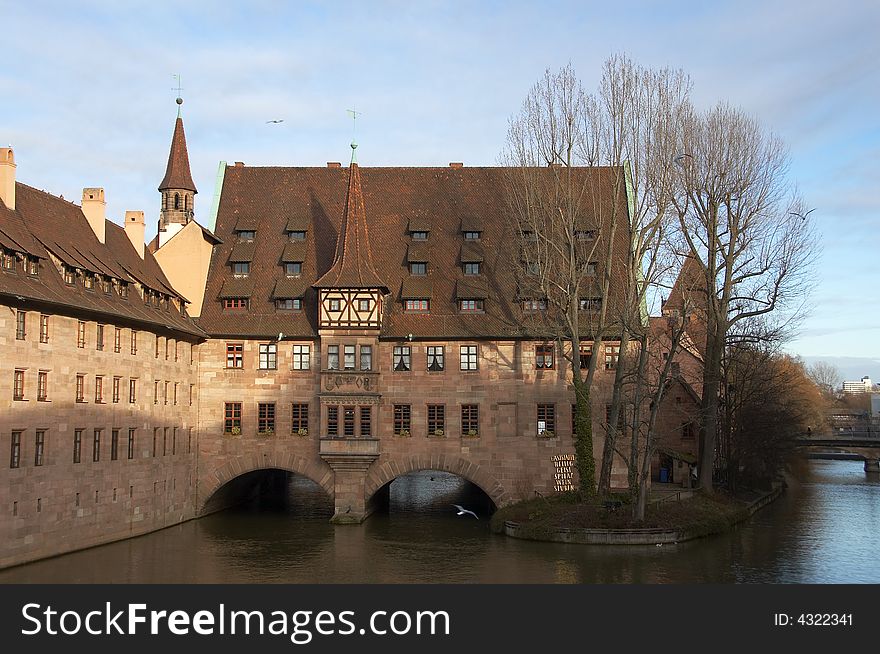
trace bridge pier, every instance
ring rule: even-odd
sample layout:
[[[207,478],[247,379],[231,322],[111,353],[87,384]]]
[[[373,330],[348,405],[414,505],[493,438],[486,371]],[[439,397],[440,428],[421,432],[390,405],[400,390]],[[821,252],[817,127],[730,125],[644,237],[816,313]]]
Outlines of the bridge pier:
[[[865,458],[864,468],[865,472],[869,472],[880,473],[880,459],[871,459]]]
[[[354,438],[338,438],[320,440],[320,455],[334,471],[335,509],[331,524],[359,524],[367,518],[371,508],[367,506],[365,484],[367,470],[379,456],[378,439]]]

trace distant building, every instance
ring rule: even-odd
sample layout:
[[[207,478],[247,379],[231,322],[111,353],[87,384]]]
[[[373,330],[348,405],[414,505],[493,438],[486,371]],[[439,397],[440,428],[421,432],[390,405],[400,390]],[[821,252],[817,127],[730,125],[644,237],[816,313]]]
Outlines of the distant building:
[[[858,381],[843,381],[843,392],[846,394],[854,394],[870,392],[873,390],[873,384],[871,378],[868,376],[864,376]]]

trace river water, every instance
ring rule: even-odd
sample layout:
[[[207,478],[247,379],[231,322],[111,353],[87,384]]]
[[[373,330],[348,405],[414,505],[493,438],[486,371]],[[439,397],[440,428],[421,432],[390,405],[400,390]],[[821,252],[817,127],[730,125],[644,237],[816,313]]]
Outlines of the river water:
[[[861,461],[809,461],[800,466],[786,494],[731,533],[676,545],[611,547],[569,545],[515,540],[489,533],[484,495],[468,483],[447,473],[426,471],[402,477],[392,484],[388,512],[375,514],[361,526],[329,526],[330,509],[321,490],[302,478],[292,478],[287,501],[268,498],[152,534],[1,571],[0,582],[84,583],[223,583],[227,582],[342,583],[880,583],[880,475],[865,473]],[[451,504],[460,504],[480,512],[480,518],[457,516]]]

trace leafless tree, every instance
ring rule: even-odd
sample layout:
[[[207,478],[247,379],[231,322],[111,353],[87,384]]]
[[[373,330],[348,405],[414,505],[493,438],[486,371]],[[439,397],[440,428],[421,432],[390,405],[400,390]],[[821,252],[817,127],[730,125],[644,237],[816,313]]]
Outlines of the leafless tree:
[[[807,367],[807,374],[812,381],[820,388],[825,396],[830,399],[835,397],[838,390],[842,385],[842,376],[839,369],[834,365],[824,361],[817,361]]]
[[[763,334],[778,335],[802,309],[812,284],[810,274],[818,246],[811,220],[788,179],[788,153],[778,137],[765,131],[758,122],[738,109],[722,104],[704,113],[691,110],[682,120],[681,147],[677,159],[680,178],[679,191],[674,199],[682,251],[700,262],[704,276],[706,341],[701,414],[699,484],[708,492],[712,491],[718,424],[722,364],[730,337],[744,324],[760,325]],[[745,336],[756,330],[741,330]]]

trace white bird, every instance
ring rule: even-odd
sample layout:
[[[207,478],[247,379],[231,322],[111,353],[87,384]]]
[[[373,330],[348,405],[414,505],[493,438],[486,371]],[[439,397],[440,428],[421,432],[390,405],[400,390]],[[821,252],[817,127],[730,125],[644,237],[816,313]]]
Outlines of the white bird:
[[[459,510],[456,515],[461,516],[465,514],[469,514],[473,516],[479,520],[479,517],[472,511],[468,510],[457,504],[453,504],[452,506]]]
[[[282,340],[283,340],[284,335],[283,332],[279,332],[277,340],[280,342]]]

